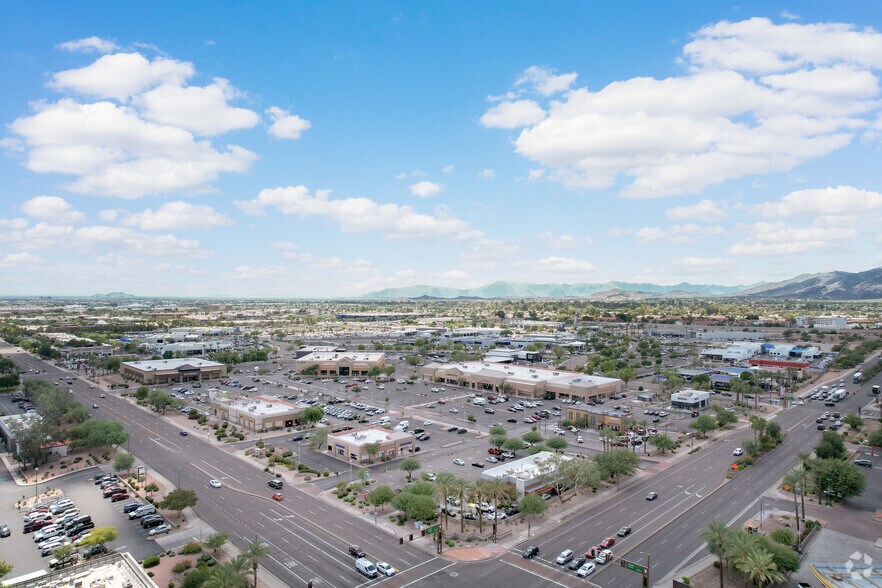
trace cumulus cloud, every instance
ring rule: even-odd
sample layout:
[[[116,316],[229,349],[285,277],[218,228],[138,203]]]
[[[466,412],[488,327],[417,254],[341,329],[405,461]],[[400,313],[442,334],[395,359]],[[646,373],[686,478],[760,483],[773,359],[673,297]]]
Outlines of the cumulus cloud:
[[[296,251],[296,244],[292,247],[286,248],[282,256],[286,260],[315,269],[334,270],[344,270],[348,272],[352,272],[361,273],[375,269],[374,264],[370,261],[365,259],[345,260],[339,257],[327,257],[317,256],[311,253],[303,253]]]
[[[445,186],[439,183],[428,181],[420,181],[408,187],[411,195],[421,198],[433,197],[441,193],[445,190]]]
[[[645,243],[649,243],[661,240],[672,243],[697,243],[700,236],[709,235],[718,235],[726,233],[725,227],[713,225],[684,224],[686,225],[674,225],[666,228],[652,227],[644,227],[632,232],[636,237]]]
[[[596,91],[577,87],[543,106],[537,102],[511,99],[490,108],[481,119],[483,126],[503,128],[525,127],[513,142],[517,153],[549,170],[549,178],[568,187],[600,190],[623,184],[622,197],[647,198],[700,192],[708,186],[746,176],[782,172],[841,148],[876,121],[882,104],[876,70],[882,68],[882,35],[873,30],[842,24],[775,24],[767,19],[752,19],[736,23],[723,22],[700,29],[683,49],[682,61],[689,73],[681,76],[659,79],[640,77],[614,82]]]
[[[239,92],[229,84],[227,80],[215,78],[212,84],[203,87],[197,86],[184,87],[176,84],[164,84],[137,97],[136,102],[143,112],[144,117],[151,121],[188,130],[203,136],[213,136],[233,130],[253,127],[259,120],[258,114],[248,109],[229,106],[228,101],[238,96]]]
[[[494,179],[495,177],[495,170],[488,168],[486,168],[479,172],[479,176],[484,179]]]
[[[760,204],[755,207],[755,211],[767,218],[802,216],[844,216],[861,215],[882,209],[882,193],[860,189],[850,186],[831,187],[801,190],[789,193],[778,201]]]
[[[480,237],[480,232],[474,229],[466,222],[455,217],[445,207],[438,207],[434,216],[415,211],[412,207],[388,203],[384,204],[365,198],[331,199],[329,190],[318,190],[313,196],[304,185],[262,190],[255,199],[233,203],[246,214],[257,216],[265,214],[267,209],[273,209],[285,215],[295,215],[301,218],[317,216],[326,217],[335,222],[343,232],[357,232],[380,231],[389,239],[416,238],[424,239],[441,238],[467,239]]]
[[[857,227],[827,226],[818,225],[801,227],[794,227],[781,222],[761,222],[738,227],[749,234],[745,240],[732,245],[729,250],[733,255],[767,256],[779,256],[797,254],[813,251],[837,249],[858,236]]]
[[[531,66],[522,73],[516,82],[515,86],[527,86],[544,96],[550,96],[568,90],[575,81],[578,73],[555,74],[553,69],[539,66]]]
[[[101,57],[86,67],[58,72],[52,77],[49,86],[57,90],[73,92],[77,94],[125,101],[131,96],[161,84],[181,85],[196,73],[193,64],[163,57],[156,57],[151,61],[139,53],[116,53]]]
[[[62,43],[57,46],[60,49],[73,52],[92,53],[109,53],[118,49],[118,46],[112,41],[100,38],[96,36],[92,36],[82,39],[69,41]]]
[[[576,247],[577,243],[577,239],[573,235],[552,233],[550,232],[540,233],[539,237],[544,240],[549,247],[560,249],[568,249]]]
[[[505,101],[492,107],[481,116],[480,121],[484,127],[491,128],[513,129],[537,124],[546,117],[546,112],[537,102],[530,100]]]
[[[726,218],[728,213],[725,206],[707,199],[704,199],[693,205],[669,208],[665,212],[666,217],[671,220],[683,220],[692,219],[701,220],[707,222],[716,222]]]
[[[299,139],[303,133],[311,127],[311,122],[276,106],[272,106],[266,110],[266,113],[273,121],[268,130],[270,134],[278,138],[289,139]]]
[[[232,219],[218,212],[208,205],[196,205],[181,201],[165,203],[156,210],[147,209],[141,212],[127,215],[122,217],[122,224],[126,226],[132,226],[151,231],[173,229],[202,230],[233,225]],[[104,217],[107,222],[118,218],[119,214],[108,215]]]
[[[41,257],[27,252],[19,252],[0,255],[0,268],[19,267],[44,263]]]
[[[18,230],[22,230],[28,226],[28,222],[26,219],[18,218],[8,219],[4,219],[0,218],[0,228],[4,228]]]
[[[535,270],[551,274],[566,276],[573,276],[577,277],[594,270],[595,268],[594,264],[585,260],[552,256],[534,261],[530,264]]]
[[[451,164],[446,166],[440,171],[445,174],[449,174],[453,173],[455,168],[453,164]]]
[[[38,196],[24,202],[21,206],[22,212],[31,217],[57,224],[75,224],[83,221],[87,218],[83,213],[75,210],[70,203],[63,199],[55,196]]]

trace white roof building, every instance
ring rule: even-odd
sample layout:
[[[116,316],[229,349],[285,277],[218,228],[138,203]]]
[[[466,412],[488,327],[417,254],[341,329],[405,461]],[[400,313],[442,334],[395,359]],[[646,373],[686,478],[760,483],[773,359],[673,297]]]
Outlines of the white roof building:
[[[482,472],[481,477],[488,480],[500,478],[515,486],[519,496],[538,490],[547,485],[542,479],[543,469],[549,467],[543,464],[556,454],[545,451],[503,464]],[[557,453],[563,460],[570,460],[572,457]]]

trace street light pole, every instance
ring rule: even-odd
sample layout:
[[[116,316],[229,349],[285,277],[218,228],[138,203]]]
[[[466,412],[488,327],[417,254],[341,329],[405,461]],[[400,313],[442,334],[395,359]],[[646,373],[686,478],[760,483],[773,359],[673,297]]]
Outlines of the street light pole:
[[[36,503],[38,495],[38,490],[39,480],[38,473],[39,469],[36,465],[34,469],[35,471],[35,503]]]
[[[752,484],[748,483],[747,485],[751,488],[755,495],[758,499],[760,504],[761,513],[760,514],[760,530],[762,530],[763,520],[764,516],[763,503],[762,496],[758,494],[758,493]]]

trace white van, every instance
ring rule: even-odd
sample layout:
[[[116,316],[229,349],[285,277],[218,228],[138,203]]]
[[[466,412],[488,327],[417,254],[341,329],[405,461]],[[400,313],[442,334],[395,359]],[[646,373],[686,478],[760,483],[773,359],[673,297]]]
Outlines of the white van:
[[[403,420],[398,423],[398,426],[401,426],[406,429],[407,428],[409,427],[409,421],[407,420]]]
[[[476,397],[473,399],[473,403],[478,406],[484,406],[486,403],[486,399],[482,397]]]
[[[393,430],[395,432],[405,432],[408,428],[400,423],[394,427]]]
[[[390,417],[386,416],[384,416],[380,418],[373,424],[380,426],[386,425],[390,423]]]
[[[376,568],[374,564],[365,558],[358,558],[355,563],[357,571],[369,578],[373,578],[377,577],[378,573]]]

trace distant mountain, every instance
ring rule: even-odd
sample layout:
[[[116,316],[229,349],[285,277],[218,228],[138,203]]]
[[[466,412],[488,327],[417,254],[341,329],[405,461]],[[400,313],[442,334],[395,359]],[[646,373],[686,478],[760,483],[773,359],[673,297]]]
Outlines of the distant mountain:
[[[839,300],[853,300],[882,299],[882,268],[876,268],[865,271],[853,273],[840,271],[825,273],[801,275],[791,279],[750,288],[736,294],[738,296],[745,296],[769,298],[793,298]]]
[[[122,292],[111,292],[106,294],[96,294],[91,297],[95,299],[116,300],[131,300],[139,297],[133,295]]]
[[[360,298],[377,300],[426,298],[430,299],[485,298],[534,298],[591,297],[601,293],[616,292],[610,295],[619,299],[625,299],[625,293],[639,294],[639,296],[628,296],[629,299],[664,296],[675,297],[715,296],[728,295],[744,290],[746,286],[699,285],[684,283],[667,286],[645,283],[610,282],[602,283],[557,284],[553,283],[542,284],[502,281],[498,281],[477,288],[465,289],[448,288],[426,285],[418,285],[401,288],[391,288],[365,294]]]

